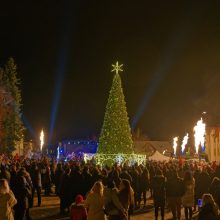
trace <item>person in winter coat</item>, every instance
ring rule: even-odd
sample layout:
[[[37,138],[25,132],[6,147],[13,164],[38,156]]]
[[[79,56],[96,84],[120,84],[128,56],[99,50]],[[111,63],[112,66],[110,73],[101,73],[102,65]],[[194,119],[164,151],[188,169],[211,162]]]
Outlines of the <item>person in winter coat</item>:
[[[128,220],[130,218],[129,213],[129,209],[132,204],[134,204],[134,192],[131,186],[129,181],[125,179],[122,179],[119,188],[118,197],[121,204],[122,204],[125,211],[121,213],[121,220]]]
[[[13,192],[14,192],[14,188],[16,183],[17,169],[15,165],[13,165],[15,164],[11,165],[10,170],[10,176],[11,174],[10,183],[10,188],[12,191]]]
[[[75,199],[75,203],[71,205],[70,210],[70,212],[71,220],[87,220],[87,211],[83,204],[84,200],[83,202],[83,196],[81,195],[77,195]]]
[[[211,184],[211,179],[208,173],[205,170],[200,173],[199,174],[197,178],[197,184],[195,188],[195,191],[197,199],[201,199],[203,195],[203,194],[208,193],[209,193],[209,188]]]
[[[61,214],[65,214],[66,209],[68,209],[71,203],[71,196],[70,191],[71,187],[74,187],[74,185],[71,185],[71,181],[70,176],[71,169],[70,168],[66,168],[65,172],[61,178],[60,189],[59,187],[58,194],[60,198],[60,212]]]
[[[211,194],[204,194],[202,198],[202,207],[199,213],[198,220],[212,220],[219,219],[218,216],[219,215],[218,206],[215,202]]]
[[[181,219],[181,197],[182,197],[184,193],[184,189],[183,180],[180,178],[179,178],[175,169],[171,169],[167,176],[166,193],[169,207],[170,207],[173,217],[174,220],[178,220]]]
[[[132,185],[132,178],[127,169],[125,168],[123,168],[122,171],[119,176],[121,179],[125,179],[129,180],[131,185]]]
[[[195,187],[194,192],[195,190],[194,203],[194,207],[193,211],[195,212],[197,209],[198,198],[199,199],[201,199],[201,197],[199,198],[197,187],[198,188],[199,181],[198,183],[198,178],[201,172],[196,165],[196,169],[194,171],[194,176],[193,174],[195,182]]]
[[[134,191],[134,204],[135,208],[139,208],[140,206],[139,207],[140,203],[139,205],[140,197],[139,199],[140,195],[140,174],[136,168],[134,167],[133,166],[131,173],[132,180],[133,180],[131,184],[132,184],[132,188]]]
[[[85,199],[86,194],[88,193],[92,186],[92,176],[89,171],[88,167],[84,167],[82,174],[83,178],[83,189],[82,194]]]
[[[64,171],[62,167],[62,164],[60,163],[58,163],[55,171],[54,184],[55,182],[55,191],[57,196],[58,194],[58,192],[60,187],[61,179],[63,175]]]
[[[48,163],[47,163],[43,165],[42,174],[41,172],[42,181],[42,185],[45,191],[45,196],[49,196],[51,191],[51,172],[50,167]]]
[[[85,201],[85,205],[88,209],[88,220],[106,220],[104,212],[104,205],[103,190],[103,186],[102,182],[98,181],[93,185],[93,186]]]
[[[38,208],[41,204],[41,190],[42,186],[41,179],[41,173],[39,167],[35,162],[31,164],[30,174],[33,186],[32,191],[32,207],[33,205],[34,195],[35,191],[37,191],[38,203]]]
[[[139,205],[141,201],[140,201],[143,194],[144,206],[145,208],[146,204],[146,194],[147,190],[149,190],[150,181],[149,178],[149,173],[147,169],[145,168],[141,174],[140,177],[140,190],[139,201]]]
[[[27,172],[25,168],[21,168],[20,172],[23,172],[28,185],[27,185],[29,193],[28,194],[28,206],[26,212],[26,220],[31,220],[29,209],[33,207],[33,196],[34,196],[32,192],[33,192],[33,186],[30,174]]]
[[[120,220],[121,216],[121,213],[125,213],[125,210],[123,206],[120,202],[118,196],[118,190],[115,186],[114,182],[110,180],[109,179],[106,183],[106,186],[104,190],[104,203],[105,211],[108,215],[108,219],[111,220]]]
[[[70,189],[71,199],[71,203],[73,202],[75,197],[79,194],[83,193],[83,185],[84,181],[83,180],[83,176],[80,170],[80,167],[78,166],[72,166],[70,176],[71,185],[73,186],[75,186],[70,188],[71,190]]]
[[[184,177],[183,183],[184,181],[184,195],[182,197],[182,204],[184,208],[185,215],[185,219],[187,220],[191,220],[192,218],[192,208],[194,205],[194,196],[195,181],[190,171],[186,171]]]
[[[13,193],[10,189],[8,183],[6,179],[0,179],[0,219],[3,220],[14,220],[13,211],[13,207],[17,202],[17,201]]]
[[[209,192],[210,192],[210,195],[211,193],[213,197],[218,206],[220,207],[220,179],[218,177],[214,177],[211,184]]]
[[[158,218],[158,213],[160,207],[161,209],[161,219],[164,220],[164,212],[165,208],[166,194],[165,186],[166,180],[162,173],[162,172],[159,168],[156,172],[156,176],[152,178],[152,183],[153,197],[154,203],[155,215],[155,219],[157,220]]]
[[[14,208],[15,212],[15,220],[22,220],[26,218],[27,216],[27,210],[29,207],[29,199],[32,194],[31,188],[30,187],[25,177],[26,173],[23,168],[21,168],[18,173],[17,175],[15,188],[14,191],[16,199],[17,199],[17,203]]]

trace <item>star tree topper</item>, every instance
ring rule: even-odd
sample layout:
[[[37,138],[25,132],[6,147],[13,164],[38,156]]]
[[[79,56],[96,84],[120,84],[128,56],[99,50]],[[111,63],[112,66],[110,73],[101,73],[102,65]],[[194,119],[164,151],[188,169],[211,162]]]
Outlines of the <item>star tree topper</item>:
[[[112,64],[112,65],[113,68],[111,72],[116,72],[117,75],[118,73],[123,71],[122,67],[123,65],[122,63],[120,66],[117,60],[116,64]]]

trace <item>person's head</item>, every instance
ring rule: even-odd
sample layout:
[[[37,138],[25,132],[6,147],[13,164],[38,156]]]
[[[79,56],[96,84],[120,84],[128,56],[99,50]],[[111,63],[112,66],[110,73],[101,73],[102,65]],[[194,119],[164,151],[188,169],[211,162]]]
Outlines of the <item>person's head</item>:
[[[220,179],[218,177],[214,177],[211,184],[214,185],[219,185],[220,183]]]
[[[156,175],[159,176],[163,175],[162,170],[161,169],[157,169],[156,171]]]
[[[106,183],[107,188],[111,189],[115,188],[115,185],[114,181],[110,180],[109,179]]]
[[[17,172],[18,176],[22,176],[25,177],[29,175],[30,174],[26,171],[25,167],[21,167],[18,172],[18,174]]]
[[[130,182],[128,180],[124,179],[122,179],[120,183],[119,189],[122,191],[123,190],[128,191],[126,192],[130,191],[131,185],[130,187]]]
[[[33,161],[31,164],[31,169],[34,169],[32,170],[36,169],[37,165],[36,161]]]
[[[173,169],[170,169],[169,176],[172,178],[177,178],[178,177],[177,170],[175,168],[171,168]]]
[[[93,186],[91,191],[94,193],[101,195],[103,194],[103,185],[101,181],[99,181],[95,182],[95,184]]]
[[[65,174],[68,175],[71,173],[71,170],[68,166],[65,170]]]
[[[131,202],[131,193],[132,195],[131,190],[130,182],[128,180],[124,179],[122,179],[120,183],[119,189],[120,193],[122,193],[125,198],[129,201]]]
[[[10,190],[9,185],[6,179],[0,179],[0,193],[3,194],[9,193]]]
[[[75,199],[75,203],[78,204],[84,203],[83,202],[84,200],[82,195],[77,195]]]
[[[188,182],[192,181],[193,177],[191,172],[190,171],[186,171],[184,175],[184,182]]]
[[[57,165],[57,170],[62,170],[62,165],[63,164],[59,163]]]
[[[203,194],[202,198],[203,204],[203,206],[209,204],[214,205],[215,202],[213,196],[210,194]]]
[[[11,172],[16,172],[17,170],[17,166],[16,168],[15,164],[13,164],[10,169],[11,169]]]

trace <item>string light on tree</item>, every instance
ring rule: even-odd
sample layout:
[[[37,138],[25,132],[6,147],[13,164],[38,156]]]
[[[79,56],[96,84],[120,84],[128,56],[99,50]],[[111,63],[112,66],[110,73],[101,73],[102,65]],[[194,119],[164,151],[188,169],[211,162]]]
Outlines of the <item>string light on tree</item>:
[[[98,154],[128,154],[133,153],[133,143],[131,134],[131,130],[128,117],[125,99],[123,92],[122,84],[121,79],[119,72],[123,72],[123,64],[120,65],[118,61],[114,64],[112,64],[113,69],[110,71],[115,73],[114,76],[111,89],[110,91],[105,113],[104,120],[99,141],[99,145],[97,151]]]

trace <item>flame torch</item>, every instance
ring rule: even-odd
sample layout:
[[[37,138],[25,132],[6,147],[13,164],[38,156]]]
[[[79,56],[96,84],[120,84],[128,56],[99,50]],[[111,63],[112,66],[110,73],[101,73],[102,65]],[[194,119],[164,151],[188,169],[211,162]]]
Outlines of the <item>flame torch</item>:
[[[173,139],[173,143],[174,155],[176,155],[177,146],[178,138],[179,137],[174,137]]]
[[[44,144],[44,133],[43,128],[40,134],[40,147],[42,153],[42,149]]]
[[[203,123],[203,119],[201,118],[197,123],[195,127],[194,126],[194,131],[195,145],[197,155],[198,153],[200,144],[202,148],[203,151],[204,149],[205,137],[206,129],[206,125],[207,124]]]
[[[184,153],[185,147],[188,142],[189,137],[188,133],[184,136],[181,147],[182,155]]]

